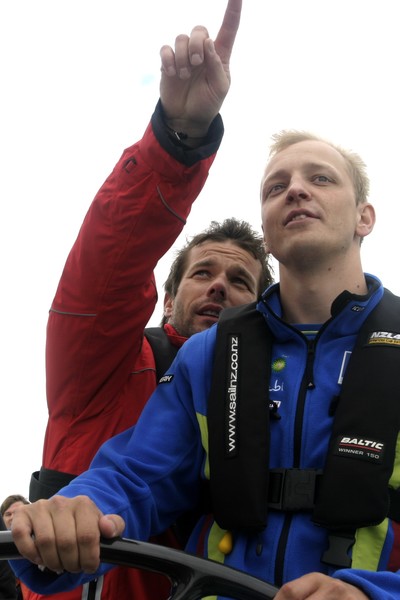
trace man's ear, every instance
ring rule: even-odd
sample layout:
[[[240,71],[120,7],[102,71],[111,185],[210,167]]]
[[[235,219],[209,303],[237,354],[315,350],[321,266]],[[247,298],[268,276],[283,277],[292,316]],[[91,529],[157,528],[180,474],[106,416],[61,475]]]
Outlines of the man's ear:
[[[270,251],[269,246],[266,239],[265,240],[265,236],[264,235],[263,241],[263,245],[266,253],[269,254],[270,254]]]
[[[373,206],[369,203],[363,203],[359,205],[359,217],[357,226],[356,233],[361,239],[365,237],[372,232],[375,224],[376,219],[375,210]]]
[[[263,233],[263,243],[265,251],[268,255],[270,253],[267,241],[266,240],[263,224],[261,224],[261,228]]]
[[[173,308],[174,301],[171,295],[167,292],[166,292],[164,296],[164,316],[167,320],[172,316]]]

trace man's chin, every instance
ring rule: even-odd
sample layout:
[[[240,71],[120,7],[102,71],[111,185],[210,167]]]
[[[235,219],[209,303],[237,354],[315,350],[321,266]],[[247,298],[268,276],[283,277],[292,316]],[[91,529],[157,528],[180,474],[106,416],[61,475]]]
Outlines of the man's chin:
[[[195,333],[199,333],[200,332],[208,329],[219,321],[218,320],[217,318],[201,316],[202,315],[198,316],[193,324],[193,328]]]

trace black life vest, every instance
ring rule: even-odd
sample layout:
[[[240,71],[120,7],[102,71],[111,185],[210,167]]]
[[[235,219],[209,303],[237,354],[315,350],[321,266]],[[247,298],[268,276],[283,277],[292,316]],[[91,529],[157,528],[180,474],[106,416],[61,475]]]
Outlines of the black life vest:
[[[157,382],[161,378],[171,365],[177,353],[179,348],[171,343],[163,327],[148,327],[144,329],[144,334],[151,346],[155,361]]]
[[[266,527],[268,506],[285,510],[312,510],[312,521],[334,531],[347,531],[379,523],[387,516],[400,520],[400,493],[387,487],[395,463],[395,452],[400,426],[400,299],[386,289],[382,299],[365,321],[358,335],[344,378],[334,417],[333,429],[323,474],[311,469],[285,469],[269,470],[269,423],[270,415],[268,395],[271,359],[272,335],[263,316],[256,309],[256,304],[224,310],[219,320],[212,386],[208,408],[210,483],[213,512],[216,521],[223,529],[242,530],[252,534]],[[351,451],[359,452],[356,460]]]

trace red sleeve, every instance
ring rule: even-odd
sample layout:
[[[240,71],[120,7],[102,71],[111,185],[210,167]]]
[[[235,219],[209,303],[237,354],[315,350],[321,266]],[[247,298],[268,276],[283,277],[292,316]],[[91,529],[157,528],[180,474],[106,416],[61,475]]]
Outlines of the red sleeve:
[[[157,298],[153,271],[158,261],[172,245],[181,232],[193,202],[203,187],[214,156],[207,157],[188,167],[177,161],[161,147],[154,135],[153,128],[149,125],[142,140],[125,151],[111,174],[99,191],[88,211],[76,241],[67,259],[50,312],[47,331],[46,360],[47,394],[49,417],[43,459],[43,466],[72,472],[73,461],[63,457],[63,451],[68,452],[68,437],[73,436],[75,426],[102,427],[101,414],[112,420],[118,411],[119,396],[140,356],[144,328],[154,310]],[[113,427],[108,423],[111,432]]]

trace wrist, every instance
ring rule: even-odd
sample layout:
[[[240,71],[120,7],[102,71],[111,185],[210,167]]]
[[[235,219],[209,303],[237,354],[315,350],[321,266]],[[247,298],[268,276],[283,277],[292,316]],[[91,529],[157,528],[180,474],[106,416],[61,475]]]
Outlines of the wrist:
[[[182,132],[191,138],[197,138],[204,137],[207,135],[210,125],[212,121],[196,121],[191,119],[179,118],[169,118],[164,112],[164,122],[166,126],[174,131],[178,132]]]
[[[170,138],[176,143],[193,148],[202,145],[204,139],[207,137],[208,129],[204,131],[204,130],[195,129],[191,128],[186,130],[181,130],[174,124],[175,126],[171,126],[171,122],[165,122],[165,127]]]

